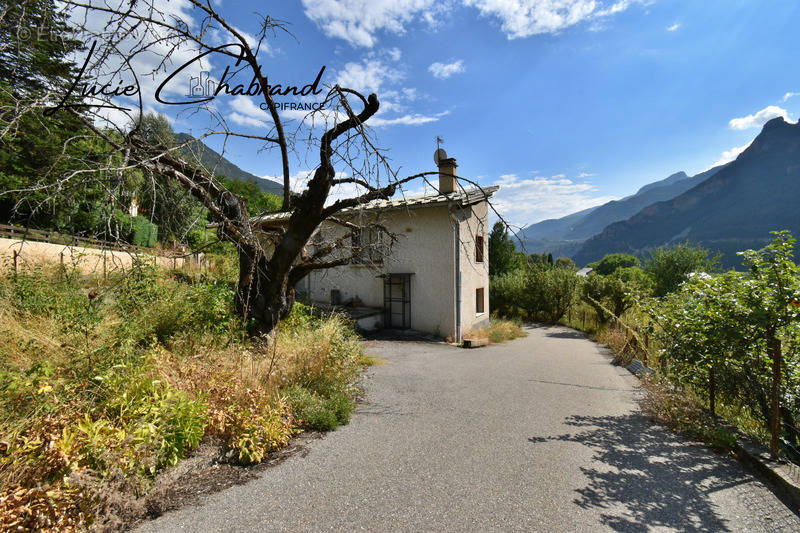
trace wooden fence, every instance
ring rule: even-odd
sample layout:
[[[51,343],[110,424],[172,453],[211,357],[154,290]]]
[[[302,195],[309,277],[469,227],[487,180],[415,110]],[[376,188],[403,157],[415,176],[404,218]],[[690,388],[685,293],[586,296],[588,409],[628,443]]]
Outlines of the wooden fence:
[[[202,253],[189,253],[184,245],[171,250],[162,250],[125,244],[121,243],[64,234],[53,231],[33,229],[21,226],[0,224],[0,238],[7,238],[23,242],[40,243],[34,246],[45,246],[52,245],[68,247],[70,251],[54,251],[50,249],[43,251],[46,259],[59,261],[63,269],[66,257],[73,264],[77,261],[73,249],[83,249],[87,252],[94,250],[89,257],[98,257],[97,261],[102,261],[102,271],[105,278],[107,272],[108,253],[112,263],[116,265],[115,270],[130,262],[134,256],[142,255],[152,257],[157,263],[164,267],[181,268],[188,266],[189,262],[200,267],[206,266],[206,260]],[[9,254],[15,271],[19,271],[19,266],[22,259],[21,252],[15,248],[4,251]],[[120,254],[124,257],[129,259],[120,259]]]
[[[121,245],[120,243],[76,236],[65,234],[47,230],[38,230],[20,226],[0,224],[0,237],[8,237],[16,239],[36,241],[69,246],[93,248],[104,250],[110,250],[126,252],[166,255],[155,250],[155,249],[131,245]]]

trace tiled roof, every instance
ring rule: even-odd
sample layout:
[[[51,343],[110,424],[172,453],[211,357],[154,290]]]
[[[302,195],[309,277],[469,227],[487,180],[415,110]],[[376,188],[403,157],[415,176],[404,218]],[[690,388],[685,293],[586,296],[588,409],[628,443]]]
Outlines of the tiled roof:
[[[338,214],[343,214],[369,210],[412,209],[452,204],[462,208],[488,199],[498,190],[500,186],[490,186],[488,187],[476,187],[446,194],[422,195],[401,197],[387,200],[375,200],[360,206],[342,209]],[[290,218],[292,212],[279,212],[252,218],[253,224],[276,222],[281,222]]]

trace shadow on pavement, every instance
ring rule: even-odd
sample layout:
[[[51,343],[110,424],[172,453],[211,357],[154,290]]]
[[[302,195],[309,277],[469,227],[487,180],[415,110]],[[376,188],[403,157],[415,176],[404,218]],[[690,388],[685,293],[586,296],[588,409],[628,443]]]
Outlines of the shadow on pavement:
[[[532,437],[528,440],[533,443],[556,441],[580,443],[591,448],[596,466],[580,468],[588,480],[587,486],[578,490],[574,503],[583,508],[616,509],[615,514],[601,513],[603,523],[615,531],[642,532],[662,527],[684,531],[707,532],[731,531],[716,513],[709,494],[751,481],[752,477],[735,465],[715,460],[709,461],[709,450],[678,441],[640,415],[631,414],[620,416],[571,416],[565,423],[578,429],[578,433],[547,437]]]
[[[443,339],[432,335],[412,330],[388,329],[379,329],[377,330],[361,332],[361,337],[368,341],[378,340],[383,341],[425,342],[432,343],[444,343]]]
[[[572,330],[566,331],[560,330],[562,331],[556,331],[544,333],[546,337],[554,338],[571,339],[582,339],[584,340],[588,338],[587,335],[581,332]]]

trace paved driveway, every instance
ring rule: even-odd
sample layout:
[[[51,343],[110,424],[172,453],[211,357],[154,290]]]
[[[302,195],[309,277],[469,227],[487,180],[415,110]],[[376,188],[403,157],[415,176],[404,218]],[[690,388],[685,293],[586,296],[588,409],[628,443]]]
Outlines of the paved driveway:
[[[185,508],[143,525],[140,531],[561,531],[800,531],[800,521],[740,464],[680,438],[635,414],[636,380],[624,370],[610,365],[601,348],[573,331],[558,327],[531,328],[529,338],[471,351],[434,343],[378,341],[369,350],[390,363],[372,368],[365,381],[367,396],[349,425],[309,444],[307,456],[297,455],[264,472],[257,480],[212,495],[200,506]]]

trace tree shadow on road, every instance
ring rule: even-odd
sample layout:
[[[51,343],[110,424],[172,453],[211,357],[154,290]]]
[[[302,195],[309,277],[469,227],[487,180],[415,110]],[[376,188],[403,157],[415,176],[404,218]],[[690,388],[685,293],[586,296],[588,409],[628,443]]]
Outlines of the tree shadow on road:
[[[620,416],[571,416],[565,423],[576,428],[579,432],[557,436],[528,438],[530,442],[541,443],[553,441],[574,442],[590,447],[594,453],[592,466],[580,468],[588,480],[587,486],[577,490],[578,496],[573,502],[580,507],[608,509],[601,514],[603,523],[615,531],[636,532],[650,531],[654,527],[673,528],[680,531],[712,532],[731,531],[715,511],[715,506],[710,497],[711,493],[750,481],[751,477],[737,464],[709,456],[709,450],[688,443],[652,424],[641,415],[631,414]]]

